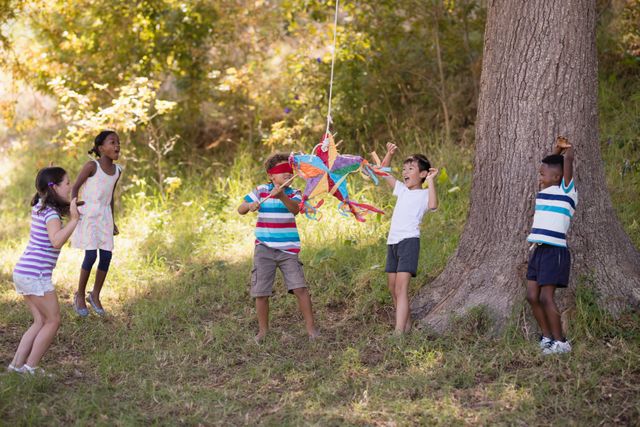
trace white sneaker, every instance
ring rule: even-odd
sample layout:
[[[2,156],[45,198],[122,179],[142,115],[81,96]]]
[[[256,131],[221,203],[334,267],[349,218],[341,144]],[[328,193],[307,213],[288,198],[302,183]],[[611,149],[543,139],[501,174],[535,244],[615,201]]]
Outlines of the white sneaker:
[[[563,341],[553,341],[553,343],[549,348],[543,349],[543,354],[546,355],[554,354],[567,353],[571,352],[571,346],[569,342],[567,341],[561,342]]]
[[[24,371],[24,367],[16,368],[13,364],[9,364],[7,368],[7,371],[10,372],[23,373]]]
[[[550,348],[554,342],[553,339],[542,335],[539,341],[539,346],[541,350],[544,350]]]

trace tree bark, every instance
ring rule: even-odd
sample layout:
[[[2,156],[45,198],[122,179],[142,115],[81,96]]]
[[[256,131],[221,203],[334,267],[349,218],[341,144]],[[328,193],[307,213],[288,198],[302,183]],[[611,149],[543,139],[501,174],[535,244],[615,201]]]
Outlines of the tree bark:
[[[595,0],[490,0],[488,5],[483,62],[476,129],[476,148],[469,214],[458,248],[439,277],[434,282],[423,287],[412,302],[412,314],[419,322],[441,332],[447,328],[453,314],[463,314],[471,307],[485,305],[495,318],[497,330],[501,329],[512,312],[515,304],[524,300],[527,264],[529,253],[526,238],[531,228],[540,160],[552,151],[556,135],[566,136],[575,147],[574,174],[579,200],[568,238],[572,259],[570,290],[558,292],[563,312],[570,308],[578,282],[595,288],[601,306],[614,314],[631,307],[638,308],[640,297],[640,255],[622,228],[614,212],[606,185],[598,138],[597,103],[597,69],[595,35],[596,15]]]

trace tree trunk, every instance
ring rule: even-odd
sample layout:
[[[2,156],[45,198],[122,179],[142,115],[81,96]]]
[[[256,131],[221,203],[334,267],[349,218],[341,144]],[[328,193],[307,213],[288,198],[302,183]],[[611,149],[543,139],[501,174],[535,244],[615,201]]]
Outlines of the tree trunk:
[[[553,1],[493,0],[488,2],[488,10],[476,132],[476,149],[469,215],[458,248],[442,273],[434,282],[423,287],[412,302],[412,313],[422,324],[440,332],[446,329],[452,314],[462,314],[471,307],[482,305],[488,307],[500,329],[511,314],[515,303],[524,301],[527,263],[529,253],[526,239],[531,227],[537,187],[537,173],[541,158],[552,151],[556,135],[566,136],[575,147],[574,173],[579,200],[568,238],[572,259],[570,290],[558,292],[563,311],[570,307],[577,283],[582,282],[596,289],[600,305],[614,314],[630,307],[637,308],[640,300],[640,255],[622,228],[614,212],[607,189],[599,147],[597,113],[597,71],[595,38],[596,10],[595,0],[557,0]]]

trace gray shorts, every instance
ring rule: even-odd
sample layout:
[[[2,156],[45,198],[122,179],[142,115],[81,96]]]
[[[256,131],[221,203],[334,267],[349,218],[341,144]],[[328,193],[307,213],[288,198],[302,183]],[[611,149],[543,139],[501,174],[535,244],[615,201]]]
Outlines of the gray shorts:
[[[412,277],[416,277],[419,256],[420,246],[419,238],[410,238],[401,240],[398,244],[389,244],[388,246],[386,267],[384,272],[391,273],[406,272],[411,273]]]
[[[285,285],[290,294],[295,289],[307,287],[303,271],[303,265],[297,254],[293,254],[268,247],[262,244],[255,245],[254,256],[254,264],[251,273],[251,286],[250,293],[252,297],[272,296],[273,292],[273,286],[277,268],[281,269]]]

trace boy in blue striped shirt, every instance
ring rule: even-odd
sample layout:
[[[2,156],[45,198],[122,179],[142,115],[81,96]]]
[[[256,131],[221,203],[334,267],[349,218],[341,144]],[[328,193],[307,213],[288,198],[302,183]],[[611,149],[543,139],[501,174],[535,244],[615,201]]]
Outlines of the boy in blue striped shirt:
[[[251,296],[255,298],[259,329],[255,339],[259,343],[265,336],[268,330],[269,303],[277,268],[281,270],[285,284],[289,293],[293,293],[297,298],[299,307],[303,315],[307,331],[311,340],[319,336],[314,324],[311,301],[304,276],[301,262],[299,261],[300,241],[295,219],[300,209],[301,195],[299,191],[288,186],[293,177],[293,170],[289,163],[289,155],[284,153],[275,153],[266,160],[265,166],[270,182],[259,186],[245,196],[237,212],[241,214],[258,211],[255,236],[254,265],[251,274]]]
[[[568,286],[570,269],[570,255],[566,241],[566,235],[577,204],[577,194],[573,180],[573,167],[574,151],[572,146],[564,137],[558,137],[553,153],[543,159],[539,171],[539,183],[541,189],[537,195],[532,229],[527,239],[532,245],[533,252],[530,256],[527,273],[527,299],[531,306],[535,318],[543,333],[539,343],[544,354],[566,353],[571,351],[571,346],[562,333],[561,317],[554,299],[556,288],[564,288]]]

